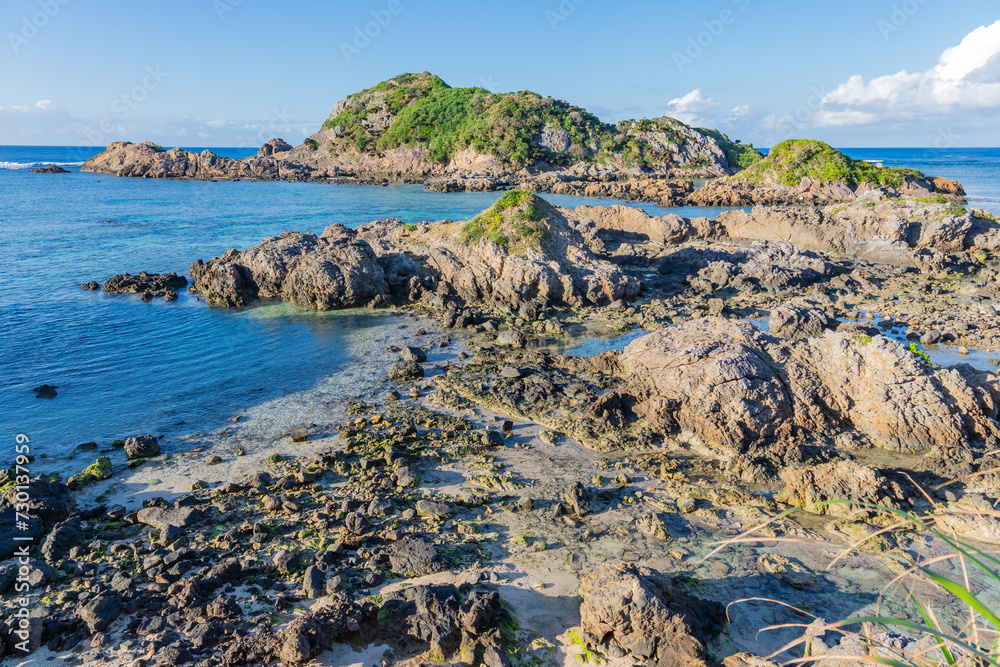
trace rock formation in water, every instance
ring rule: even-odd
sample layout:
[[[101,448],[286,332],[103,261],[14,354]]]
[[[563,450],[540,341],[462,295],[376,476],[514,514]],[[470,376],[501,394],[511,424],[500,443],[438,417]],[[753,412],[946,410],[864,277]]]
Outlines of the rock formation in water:
[[[891,168],[851,159],[823,142],[812,140],[789,140],[774,146],[766,157],[738,173],[712,181],[687,199],[690,204],[704,206],[798,205],[822,205],[841,202],[870,201],[899,197],[936,197],[965,204],[965,191],[958,182],[938,177],[926,177],[915,169]]]
[[[533,318],[551,305],[604,305],[636,297],[639,282],[613,264],[596,256],[558,209],[529,193],[514,191],[505,195],[496,205],[466,223],[439,222],[410,226],[392,220],[372,223],[353,230],[335,224],[319,235],[286,232],[244,252],[231,251],[206,263],[199,261],[191,267],[192,289],[212,304],[226,306],[242,306],[259,297],[280,297],[302,306],[324,310],[341,307],[375,305],[389,300],[414,301],[426,298],[457,298]]]
[[[661,118],[605,124],[584,109],[530,92],[494,93],[481,88],[452,88],[431,73],[401,75],[339,101],[321,128],[296,148],[277,138],[265,143],[255,156],[235,161],[206,151],[198,154],[177,148],[168,151],[150,143],[116,142],[86,163],[82,170],[124,176],[160,178],[297,180],[374,183],[395,182],[425,183],[433,191],[483,191],[515,186],[529,189],[674,203],[691,191],[690,177],[724,176],[760,159],[760,153],[713,130],[692,128],[672,118]]]

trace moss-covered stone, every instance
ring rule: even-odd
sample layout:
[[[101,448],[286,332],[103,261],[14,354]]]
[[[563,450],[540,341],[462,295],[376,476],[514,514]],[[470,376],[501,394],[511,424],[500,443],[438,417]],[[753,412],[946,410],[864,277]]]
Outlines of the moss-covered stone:
[[[106,455],[98,458],[96,462],[85,468],[81,473],[71,476],[67,482],[67,486],[72,490],[78,490],[96,481],[105,480],[111,478],[112,474],[112,465],[110,460]]]

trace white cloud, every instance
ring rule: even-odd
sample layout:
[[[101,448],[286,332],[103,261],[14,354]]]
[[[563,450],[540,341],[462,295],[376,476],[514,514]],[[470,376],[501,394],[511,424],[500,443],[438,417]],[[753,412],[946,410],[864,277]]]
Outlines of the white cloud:
[[[738,105],[731,110],[726,120],[727,123],[736,123],[747,120],[754,112],[754,110],[752,106],[746,104],[742,105]]]
[[[706,97],[701,89],[697,88],[681,97],[670,100],[667,105],[667,114],[689,125],[696,125],[705,124],[704,116],[720,105],[714,98]]]
[[[840,127],[862,125],[875,122],[879,119],[879,115],[874,113],[864,111],[847,109],[845,110],[819,110],[814,114],[813,119],[816,125],[823,127]]]
[[[878,121],[915,119],[967,111],[1000,110],[1000,20],[991,25],[980,27],[970,33],[956,46],[948,48],[942,53],[936,66],[925,72],[912,73],[905,71],[873,78],[867,81],[860,75],[853,76],[824,97],[813,118],[814,124],[820,126],[850,126],[871,124]]]
[[[0,112],[17,113],[40,113],[50,111],[57,111],[61,109],[51,101],[47,99],[37,101],[34,105],[18,105],[7,107],[0,106]]]

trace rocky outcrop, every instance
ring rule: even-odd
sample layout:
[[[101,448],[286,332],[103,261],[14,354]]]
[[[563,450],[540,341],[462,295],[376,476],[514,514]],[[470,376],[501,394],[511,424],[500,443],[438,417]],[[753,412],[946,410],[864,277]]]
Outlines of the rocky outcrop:
[[[56,165],[50,165],[50,166],[35,168],[28,170],[33,173],[48,174],[58,174],[71,173],[70,171]]]
[[[581,629],[591,649],[613,658],[629,657],[641,664],[664,666],[681,665],[696,666],[705,664],[705,644],[720,631],[725,622],[724,610],[720,604],[697,599],[679,590],[668,577],[644,567],[627,564],[603,563],[590,572],[582,581]]]
[[[637,177],[619,180],[589,180],[585,178],[572,179],[570,174],[559,173],[555,174],[544,174],[519,184],[520,188],[543,192],[582,196],[594,198],[609,198],[636,201],[652,202],[666,207],[683,206],[687,198],[694,190],[692,182],[688,180],[670,180],[663,178]]]
[[[790,205],[822,205],[862,200],[871,201],[899,197],[920,198],[935,195],[960,203],[965,203],[963,187],[958,183],[941,178],[928,178],[915,170],[892,168],[852,159],[822,142],[811,140],[791,140],[780,143],[769,151],[769,155],[738,174],[713,181],[689,199],[690,203],[706,206]]]
[[[731,141],[719,132],[690,127],[677,120],[665,117],[605,124],[584,109],[530,92],[492,93],[481,88],[452,89],[438,77],[426,72],[400,75],[338,101],[323,126],[296,148],[275,137],[262,146],[255,156],[239,160],[223,158],[208,151],[197,154],[177,148],[168,151],[152,143],[116,142],[84,164],[83,171],[149,178],[312,180],[345,183],[425,183],[433,192],[490,191],[514,186],[559,192],[650,201],[673,205],[691,191],[690,178],[721,176],[735,172],[747,157],[760,160],[760,154],[750,146]],[[437,123],[420,122],[424,117],[436,117],[446,112],[464,143],[456,145],[454,134],[437,134]],[[441,100],[447,90],[450,100],[467,100],[455,104]]]
[[[763,443],[807,437],[831,440],[846,432],[875,446],[897,451],[923,452],[937,446],[948,448],[964,442],[970,446],[1000,435],[996,421],[997,399],[993,389],[954,369],[928,368],[900,343],[882,337],[866,340],[839,333],[790,342],[771,336],[744,322],[726,321],[709,317],[651,334],[631,343],[619,358],[629,394],[637,399],[636,412],[643,414],[662,432],[675,432],[730,453],[740,453]]]
[[[936,524],[949,533],[953,532],[965,539],[972,539],[986,544],[1000,545],[1000,518],[993,503],[981,494],[969,493],[936,512],[935,519]]]
[[[178,148],[167,150],[150,142],[133,143],[127,142],[114,142],[104,151],[84,163],[81,171],[112,174],[125,177],[162,178],[181,178],[205,180],[308,180],[313,171],[308,167],[286,159],[279,160],[272,156],[266,157],[255,156],[238,160],[221,157],[206,149],[200,154]]]
[[[19,505],[23,506],[19,511],[40,519],[46,524],[51,525],[66,519],[75,508],[76,502],[66,485],[60,482],[54,482],[42,477],[37,477],[30,480],[27,486],[28,500],[18,499],[19,489],[15,486],[8,487],[0,496],[0,507],[15,507]]]
[[[466,224],[436,223],[409,228],[395,220],[372,223],[353,231],[336,224],[319,236],[287,232],[245,252],[232,251],[207,263],[197,262],[191,267],[192,289],[214,305],[241,306],[258,297],[282,298],[306,307],[324,310],[350,306],[375,305],[387,300],[418,300],[426,294],[480,303],[533,318],[545,308],[555,305],[607,304],[636,296],[639,283],[614,265],[595,256],[558,210],[533,196],[513,192],[506,200]],[[522,219],[530,209],[537,220]],[[484,224],[492,225],[488,233],[479,231]]]
[[[145,299],[156,297],[176,298],[176,290],[182,289],[187,286],[188,282],[186,278],[175,273],[163,274],[151,274],[144,271],[137,275],[127,274],[116,275],[106,281],[101,288],[104,292],[115,294],[140,294]]]
[[[687,198],[689,204],[699,206],[740,207],[744,206],[811,205],[825,205],[833,203],[852,202],[864,197],[871,192],[874,197],[885,196],[880,192],[874,192],[869,188],[854,189],[841,182],[823,182],[805,178],[797,186],[755,183],[726,179],[713,180]]]
[[[349,634],[358,631],[361,625],[372,613],[371,605],[360,604],[339,593],[314,606],[308,613],[298,617],[281,630],[268,630],[239,639],[228,648],[217,664],[229,667],[270,664],[279,661],[283,664],[302,664],[315,657]]]
[[[507,641],[499,631],[500,621],[509,619],[497,593],[473,590],[464,595],[453,585],[430,586],[422,585],[407,588],[381,596],[378,608],[370,602],[356,602],[340,593],[324,599],[280,630],[267,630],[239,639],[224,654],[218,664],[233,667],[237,666],[271,664],[277,661],[290,665],[306,663],[337,643],[355,642],[361,644],[376,641],[392,646],[398,656],[405,658],[426,654],[440,659],[454,655],[461,649],[482,657],[482,664],[502,664]]]
[[[825,331],[837,328],[836,320],[827,313],[828,304],[819,299],[804,297],[799,297],[784,303],[770,312],[768,330],[772,335],[790,339],[805,338],[819,336]]]
[[[273,138],[263,145],[257,152],[257,157],[267,157],[292,150],[293,146],[289,144],[282,139],[278,138]]]
[[[42,537],[55,525],[67,519],[76,507],[76,503],[67,486],[60,482],[53,482],[42,476],[31,479],[26,484],[8,474],[9,480],[19,482],[5,489],[0,497],[0,560],[8,558],[25,545],[25,537],[29,540],[28,544],[38,544]],[[21,496],[25,491],[28,497]]]
[[[690,286],[698,291],[708,293],[721,289],[732,288],[755,291],[782,292],[794,287],[801,288],[819,283],[832,277],[838,272],[828,260],[814,253],[801,250],[788,242],[755,241],[744,248],[722,255],[699,270],[696,277],[689,278]]]
[[[713,219],[674,216],[651,216],[640,210],[623,207],[580,207],[565,214],[586,237],[591,247],[599,252],[611,247],[646,243],[669,246],[698,241],[721,241],[743,245],[755,241],[787,243],[801,251],[820,252],[853,260],[892,264],[931,270],[943,268],[951,255],[1000,252],[1000,224],[984,215],[945,203],[930,203],[912,198],[815,207],[759,206],[750,211],[736,210],[722,213]]]
[[[651,216],[640,209],[621,205],[606,206],[582,206],[566,211],[566,215],[580,232],[591,242],[601,240],[611,242],[638,242],[662,245],[675,245],[698,239],[719,238],[724,235],[724,230],[714,219],[702,218],[684,218],[678,215]],[[596,247],[603,251],[603,242]]]
[[[812,466],[795,466],[783,469],[780,473],[781,480],[785,483],[785,489],[778,495],[778,500],[793,505],[802,505],[809,512],[847,517],[864,508],[860,503],[898,509],[909,505],[909,496],[898,482],[888,480],[881,471],[848,460]]]
[[[198,260],[190,269],[193,284],[191,290],[205,298],[210,304],[229,307],[240,307],[257,298],[282,298],[302,306],[321,310],[366,305],[374,299],[385,298],[390,294],[384,267],[368,244],[358,239],[357,233],[335,224],[320,235],[289,232],[267,239],[259,245],[244,252],[233,250],[205,264]]]
[[[823,209],[799,208],[754,208],[752,212],[734,211],[721,214],[717,219],[732,240],[786,240],[801,248],[847,256],[851,259],[920,267],[940,267],[946,255],[975,250],[993,252],[1000,248],[1000,225],[963,210],[956,211],[943,204],[926,204],[911,199],[872,205],[829,206]]]

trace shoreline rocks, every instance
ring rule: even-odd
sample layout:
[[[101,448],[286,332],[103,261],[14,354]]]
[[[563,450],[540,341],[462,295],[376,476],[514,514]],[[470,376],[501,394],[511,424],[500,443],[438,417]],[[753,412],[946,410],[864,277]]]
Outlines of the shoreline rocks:
[[[106,281],[101,287],[102,291],[112,294],[138,294],[143,301],[149,301],[156,297],[162,297],[167,301],[173,301],[178,300],[176,290],[182,289],[188,285],[188,279],[175,273],[163,274],[153,274],[143,271],[137,275],[127,274],[116,275]],[[83,290],[96,291],[96,282],[81,284]]]
[[[605,563],[598,566],[582,580],[583,600],[581,607],[581,630],[588,644],[610,658],[628,657],[645,664],[668,665],[705,665],[705,646],[710,639],[721,631],[725,623],[725,614],[721,604],[696,599],[681,591],[666,577],[647,568],[624,564]]]

